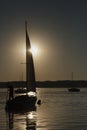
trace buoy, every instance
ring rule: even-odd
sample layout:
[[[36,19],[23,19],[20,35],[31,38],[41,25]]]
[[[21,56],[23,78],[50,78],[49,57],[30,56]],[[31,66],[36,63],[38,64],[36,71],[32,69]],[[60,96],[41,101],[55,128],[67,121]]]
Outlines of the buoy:
[[[37,103],[39,105],[41,105],[41,100],[38,100]]]

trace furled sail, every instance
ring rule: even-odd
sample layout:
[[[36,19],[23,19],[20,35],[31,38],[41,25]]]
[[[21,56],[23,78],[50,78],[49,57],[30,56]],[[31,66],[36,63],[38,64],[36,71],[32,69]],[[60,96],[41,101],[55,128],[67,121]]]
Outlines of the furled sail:
[[[27,29],[27,22],[25,22],[25,26],[26,36],[26,80],[27,90],[30,91],[36,92],[35,79],[35,74],[34,65],[32,53],[30,52],[31,46],[29,37]]]

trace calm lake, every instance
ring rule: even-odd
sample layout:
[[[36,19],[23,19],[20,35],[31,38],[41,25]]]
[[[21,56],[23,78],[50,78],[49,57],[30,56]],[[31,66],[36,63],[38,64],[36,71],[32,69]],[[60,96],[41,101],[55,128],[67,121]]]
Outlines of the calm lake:
[[[37,89],[38,99],[41,99],[42,103],[39,107],[39,105],[36,105],[36,110],[23,113],[19,113],[15,114],[11,113],[6,113],[5,110],[6,94],[6,90],[4,89],[0,89],[0,130],[87,130],[87,88],[80,88],[81,92],[77,92],[71,93],[73,92],[68,92],[68,89],[66,88],[39,88]]]

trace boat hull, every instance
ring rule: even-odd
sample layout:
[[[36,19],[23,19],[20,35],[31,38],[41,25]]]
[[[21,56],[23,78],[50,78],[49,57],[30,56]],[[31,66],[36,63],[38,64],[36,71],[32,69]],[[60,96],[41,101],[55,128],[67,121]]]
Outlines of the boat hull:
[[[23,96],[18,96],[11,100],[8,100],[6,103],[6,108],[5,106],[6,111],[13,111],[11,112],[19,111],[32,110],[34,107],[35,109],[36,100],[37,102],[37,97],[30,97],[27,95],[21,95]]]

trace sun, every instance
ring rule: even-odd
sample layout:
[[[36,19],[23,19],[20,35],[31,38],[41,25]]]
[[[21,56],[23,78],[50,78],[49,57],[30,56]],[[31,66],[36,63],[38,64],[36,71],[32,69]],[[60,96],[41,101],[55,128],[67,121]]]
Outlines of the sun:
[[[36,56],[38,53],[38,48],[36,46],[32,46],[30,50],[30,52],[34,55],[32,56]]]
[[[27,51],[31,52],[34,57],[37,57],[38,56],[39,50],[37,46],[33,45],[32,45],[30,49]],[[22,50],[23,56],[26,56],[26,48],[24,46]]]

